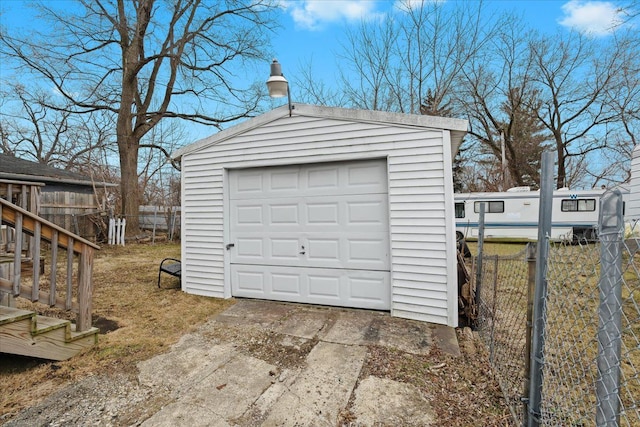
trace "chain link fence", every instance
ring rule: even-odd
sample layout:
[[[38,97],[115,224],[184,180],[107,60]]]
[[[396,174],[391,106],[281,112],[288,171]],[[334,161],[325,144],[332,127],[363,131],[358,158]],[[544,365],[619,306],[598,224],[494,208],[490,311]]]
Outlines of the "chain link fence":
[[[529,246],[522,246],[518,253],[511,255],[497,255],[479,254],[482,258],[482,269],[479,281],[483,285],[476,288],[480,291],[478,295],[478,315],[475,325],[481,339],[488,349],[490,361],[510,408],[514,419],[522,419],[523,415],[522,397],[525,390],[525,372],[527,357],[527,308],[530,267],[526,257],[530,250]],[[476,256],[473,261],[473,269],[474,273],[478,264]],[[473,273],[471,277],[479,277]]]
[[[612,222],[612,216],[602,218],[599,227],[599,241],[594,243],[578,242],[551,242],[544,238],[540,245],[546,245],[545,261],[538,262],[535,247],[530,245],[517,254],[497,256],[479,253],[472,266],[482,265],[481,275],[474,272],[478,314],[475,327],[489,351],[490,362],[510,406],[515,425],[543,426],[640,426],[640,249],[640,224],[636,223],[622,231],[622,204],[620,199],[615,231],[607,228]],[[536,269],[541,269],[545,290],[541,301],[534,301]],[[535,329],[537,316],[541,316],[540,330]],[[538,310],[536,302],[542,302]]]

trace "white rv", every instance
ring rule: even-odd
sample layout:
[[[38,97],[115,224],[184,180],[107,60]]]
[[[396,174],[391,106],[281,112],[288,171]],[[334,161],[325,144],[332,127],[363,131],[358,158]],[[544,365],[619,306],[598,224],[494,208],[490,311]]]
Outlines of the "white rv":
[[[474,240],[478,239],[480,203],[485,201],[485,240],[518,241],[536,241],[538,236],[539,191],[530,191],[529,187],[517,187],[504,192],[464,193],[455,194],[456,232],[458,239]],[[551,239],[556,240],[570,239],[576,241],[585,239],[589,241],[596,239],[600,199],[605,190],[575,190],[562,189],[553,191],[552,226]]]

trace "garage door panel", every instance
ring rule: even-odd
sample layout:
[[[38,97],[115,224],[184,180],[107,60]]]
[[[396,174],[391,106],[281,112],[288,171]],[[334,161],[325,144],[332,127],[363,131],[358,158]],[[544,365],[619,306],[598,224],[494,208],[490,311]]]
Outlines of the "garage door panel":
[[[340,277],[334,274],[325,274],[312,272],[308,274],[307,278],[309,286],[309,298],[316,299],[332,299],[334,304],[340,301]]]
[[[235,210],[236,218],[237,223],[242,226],[249,225],[264,225],[263,206],[261,205],[246,205],[242,206],[238,206]]]
[[[307,188],[314,190],[336,190],[340,187],[339,166],[321,166],[319,167],[309,167],[306,173]]]
[[[346,175],[347,185],[350,187],[358,187],[364,192],[373,191],[386,192],[387,186],[387,182],[386,165],[382,162],[374,162],[370,163],[353,164],[346,167]]]
[[[339,202],[306,202],[307,213],[306,217],[308,225],[337,226],[339,226]]]
[[[255,269],[253,270],[238,271],[236,277],[236,284],[239,286],[238,291],[241,293],[251,293],[255,295],[264,293],[267,288],[265,281],[265,272]]]
[[[293,274],[277,273],[275,272],[270,275],[271,288],[274,296],[281,295],[297,296],[301,295],[301,277],[297,274]]]
[[[372,161],[280,167],[233,171],[229,173],[231,242],[236,246],[229,252],[232,272],[232,295],[334,305],[388,309],[390,296],[389,269],[389,236],[386,161]],[[237,283],[246,279],[247,284]]]
[[[234,246],[230,251],[232,263],[255,264],[265,265],[269,264],[302,267],[340,268],[371,270],[389,270],[389,243],[386,233],[353,233],[345,236],[338,233],[326,233],[315,236],[310,235],[297,238],[295,234],[287,233],[286,235],[259,239],[251,237],[237,237]]]
[[[269,178],[269,185],[268,189],[272,191],[278,192],[283,191],[293,191],[297,192],[299,189],[299,170],[294,170],[285,171],[277,172],[269,172],[265,175]]]
[[[237,256],[245,258],[248,257],[256,259],[262,259],[266,255],[264,251],[263,239],[259,238],[239,238],[235,241],[238,242],[233,246],[238,246],[235,249]]]
[[[297,238],[270,238],[269,240],[271,252],[271,258],[276,259],[299,262],[300,258],[301,246]]]
[[[367,238],[357,238],[349,239],[347,243],[348,250],[347,254],[349,263],[366,263],[381,269],[388,269],[389,267],[388,262],[382,263],[382,261],[388,261],[388,256],[380,260],[380,254],[388,251],[389,245],[385,235],[378,238],[371,237]]]
[[[306,258],[309,263],[313,263],[316,261],[331,261],[340,262],[342,257],[341,242],[339,237],[331,238],[313,238],[311,237],[306,239],[308,243],[306,249],[308,252]]]
[[[373,225],[381,227],[385,226],[387,216],[386,209],[386,199],[377,198],[373,200],[357,201],[350,201],[346,203],[347,207],[347,226],[352,226]]]
[[[306,197],[297,199],[285,198],[266,199],[259,203],[252,201],[231,201],[231,233],[250,231],[265,233],[285,231],[300,232],[311,230],[326,232],[337,231],[388,231],[388,200],[386,194],[369,194],[371,195],[333,196],[326,196],[311,198]]]
[[[289,225],[298,226],[300,222],[299,207],[298,203],[286,203],[276,204],[272,203],[269,207],[270,216],[269,217],[268,225]]]
[[[295,302],[386,310],[390,309],[390,272],[376,272],[340,269],[300,268],[267,265],[263,266],[235,264],[231,266],[232,284],[232,292],[234,296],[239,297],[270,299]]]
[[[315,196],[328,195],[335,195],[337,190],[342,194],[354,194],[383,193],[387,192],[386,162],[379,160],[357,162],[350,164],[304,165],[231,171],[230,177],[230,196],[231,200],[242,199],[248,199],[256,197],[266,198],[291,196],[295,197],[302,193]]]
[[[235,178],[232,185],[232,191],[239,197],[247,197],[253,194],[260,194],[263,190],[263,174],[256,170],[254,171],[247,171],[244,173],[235,175]]]
[[[364,302],[369,301],[381,301],[390,296],[386,295],[389,293],[389,284],[386,277],[375,277],[357,276],[347,278],[349,281],[348,291],[349,289],[349,299],[353,301],[360,301]]]

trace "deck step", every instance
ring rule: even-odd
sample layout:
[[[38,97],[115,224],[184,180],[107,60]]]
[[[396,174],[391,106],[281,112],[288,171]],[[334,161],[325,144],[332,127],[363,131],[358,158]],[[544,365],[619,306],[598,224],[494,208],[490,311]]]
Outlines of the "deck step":
[[[0,307],[0,352],[41,358],[53,360],[65,360],[96,344],[99,330],[94,328],[81,332],[76,332],[74,324],[67,320],[53,318],[39,315],[35,312],[7,307]]]

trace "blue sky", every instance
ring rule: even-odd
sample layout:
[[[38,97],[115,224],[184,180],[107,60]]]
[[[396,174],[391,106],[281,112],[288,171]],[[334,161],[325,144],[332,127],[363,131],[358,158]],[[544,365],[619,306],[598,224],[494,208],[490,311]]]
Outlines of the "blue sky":
[[[358,26],[361,21],[383,17],[397,10],[398,3],[394,0],[277,0],[281,3],[280,23],[281,27],[272,39],[273,55],[281,62],[284,75],[291,81],[295,81],[296,73],[312,64],[311,72],[313,76],[328,84],[333,80],[336,67],[336,57],[347,28]],[[618,19],[618,9],[630,1],[543,0],[533,1],[485,0],[484,12],[493,14],[503,11],[513,11],[522,15],[537,30],[550,33],[571,29],[587,32],[597,37],[607,37],[612,24]],[[25,7],[30,0],[0,0],[0,24],[6,28],[27,27],[32,23],[31,10]],[[192,135],[195,140],[213,133],[211,128],[200,128],[196,126]],[[269,63],[264,63],[264,75],[256,76],[256,80],[267,80],[269,72]],[[296,87],[292,84],[291,91],[294,103],[296,98]],[[50,0],[60,4],[74,2],[69,0]],[[273,106],[281,105],[283,99],[273,101]],[[447,0],[424,0],[445,2]],[[408,0],[418,3],[422,0]]]
[[[335,54],[338,50],[346,28],[351,25],[356,26],[364,19],[371,19],[392,12],[397,1],[382,0],[282,0],[284,11],[281,20],[283,28],[273,40],[275,54],[282,66],[285,76],[291,75],[300,67],[313,61],[313,74],[328,80],[335,64]],[[618,10],[625,2],[614,1],[550,0],[525,1],[516,0],[486,0],[486,13],[513,11],[524,16],[537,30],[552,33],[563,30],[574,29],[600,37],[608,36],[613,23],[619,19]],[[295,87],[291,91],[295,98]]]
[[[280,16],[280,23],[282,27],[272,40],[274,53],[282,65],[285,76],[294,73],[299,66],[308,64],[312,59],[314,67],[313,72],[318,74],[323,78],[328,78],[335,63],[335,54],[338,50],[346,28],[351,25],[356,26],[364,19],[372,19],[392,12],[397,5],[396,0],[279,0],[282,6],[283,12]],[[536,28],[545,32],[554,32],[560,29],[573,28],[600,36],[606,36],[611,25],[616,20],[619,7],[626,3],[621,1],[547,0],[528,1],[520,0],[487,0],[485,4],[487,13],[508,10],[512,10],[522,14]],[[0,23],[7,28],[30,25],[30,10],[24,7],[30,0],[0,0]],[[265,64],[265,81],[268,76],[269,64]],[[69,2],[69,0],[49,0],[58,3]],[[422,0],[410,0],[416,2]]]

